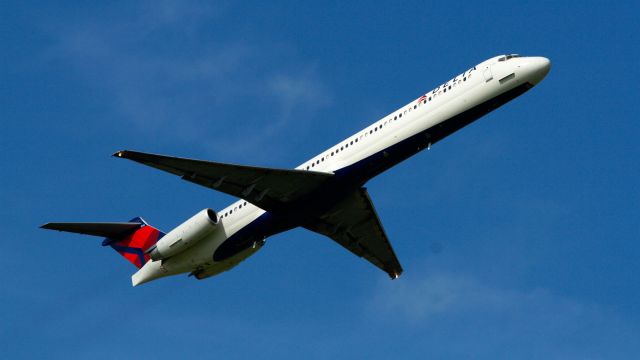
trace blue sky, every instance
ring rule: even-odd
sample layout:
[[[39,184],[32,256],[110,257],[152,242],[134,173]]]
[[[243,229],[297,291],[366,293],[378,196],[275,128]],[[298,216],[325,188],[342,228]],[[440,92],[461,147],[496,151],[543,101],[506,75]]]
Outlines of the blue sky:
[[[0,247],[0,352],[8,358],[131,358],[149,354],[157,358],[195,357],[366,358],[476,358],[617,359],[634,358],[640,350],[640,264],[638,108],[638,4],[631,2],[560,1],[521,3],[511,1],[447,2],[225,2],[165,1],[92,3],[5,1],[0,2],[0,141],[0,227],[4,232]],[[503,53],[542,55],[552,59],[552,72],[537,88],[370,182],[368,188],[406,273],[396,281],[321,236],[299,229],[269,239],[263,250],[232,271],[202,282],[179,276],[132,288],[129,281],[134,268],[100,243],[100,239],[42,231],[37,226],[48,221],[122,221],[140,215],[161,229],[170,229],[204,207],[221,208],[234,199],[182,181],[167,174],[109,156],[116,150],[129,149],[261,166],[292,167],[484,59]]]

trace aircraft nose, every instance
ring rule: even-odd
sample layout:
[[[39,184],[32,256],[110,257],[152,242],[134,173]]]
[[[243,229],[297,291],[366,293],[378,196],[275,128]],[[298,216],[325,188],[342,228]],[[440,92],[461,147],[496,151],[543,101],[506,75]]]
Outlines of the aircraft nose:
[[[545,57],[530,57],[527,62],[530,68],[530,75],[531,77],[530,82],[535,85],[544,79],[549,72],[551,67],[551,63],[549,59]]]

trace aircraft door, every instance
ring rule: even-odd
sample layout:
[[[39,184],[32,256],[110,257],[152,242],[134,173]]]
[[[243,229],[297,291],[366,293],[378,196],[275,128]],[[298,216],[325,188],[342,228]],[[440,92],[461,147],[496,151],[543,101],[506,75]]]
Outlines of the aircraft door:
[[[485,82],[491,81],[493,77],[492,73],[491,68],[488,64],[485,70],[484,69],[484,74]]]

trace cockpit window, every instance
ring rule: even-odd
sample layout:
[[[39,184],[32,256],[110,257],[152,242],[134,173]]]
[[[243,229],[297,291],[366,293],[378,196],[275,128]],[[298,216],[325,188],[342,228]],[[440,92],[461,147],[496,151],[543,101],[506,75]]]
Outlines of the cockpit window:
[[[510,55],[503,56],[498,59],[499,62],[508,60],[512,58],[517,58],[522,56],[518,54],[508,54]]]

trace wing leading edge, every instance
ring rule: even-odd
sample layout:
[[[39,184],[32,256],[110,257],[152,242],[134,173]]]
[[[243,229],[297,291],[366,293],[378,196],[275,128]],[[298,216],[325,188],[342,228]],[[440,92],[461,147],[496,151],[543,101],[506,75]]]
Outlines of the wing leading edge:
[[[363,258],[384,271],[393,279],[397,278],[403,270],[387,237],[366,189],[360,188],[323,215],[304,225],[306,229],[325,235],[356,255]]]

